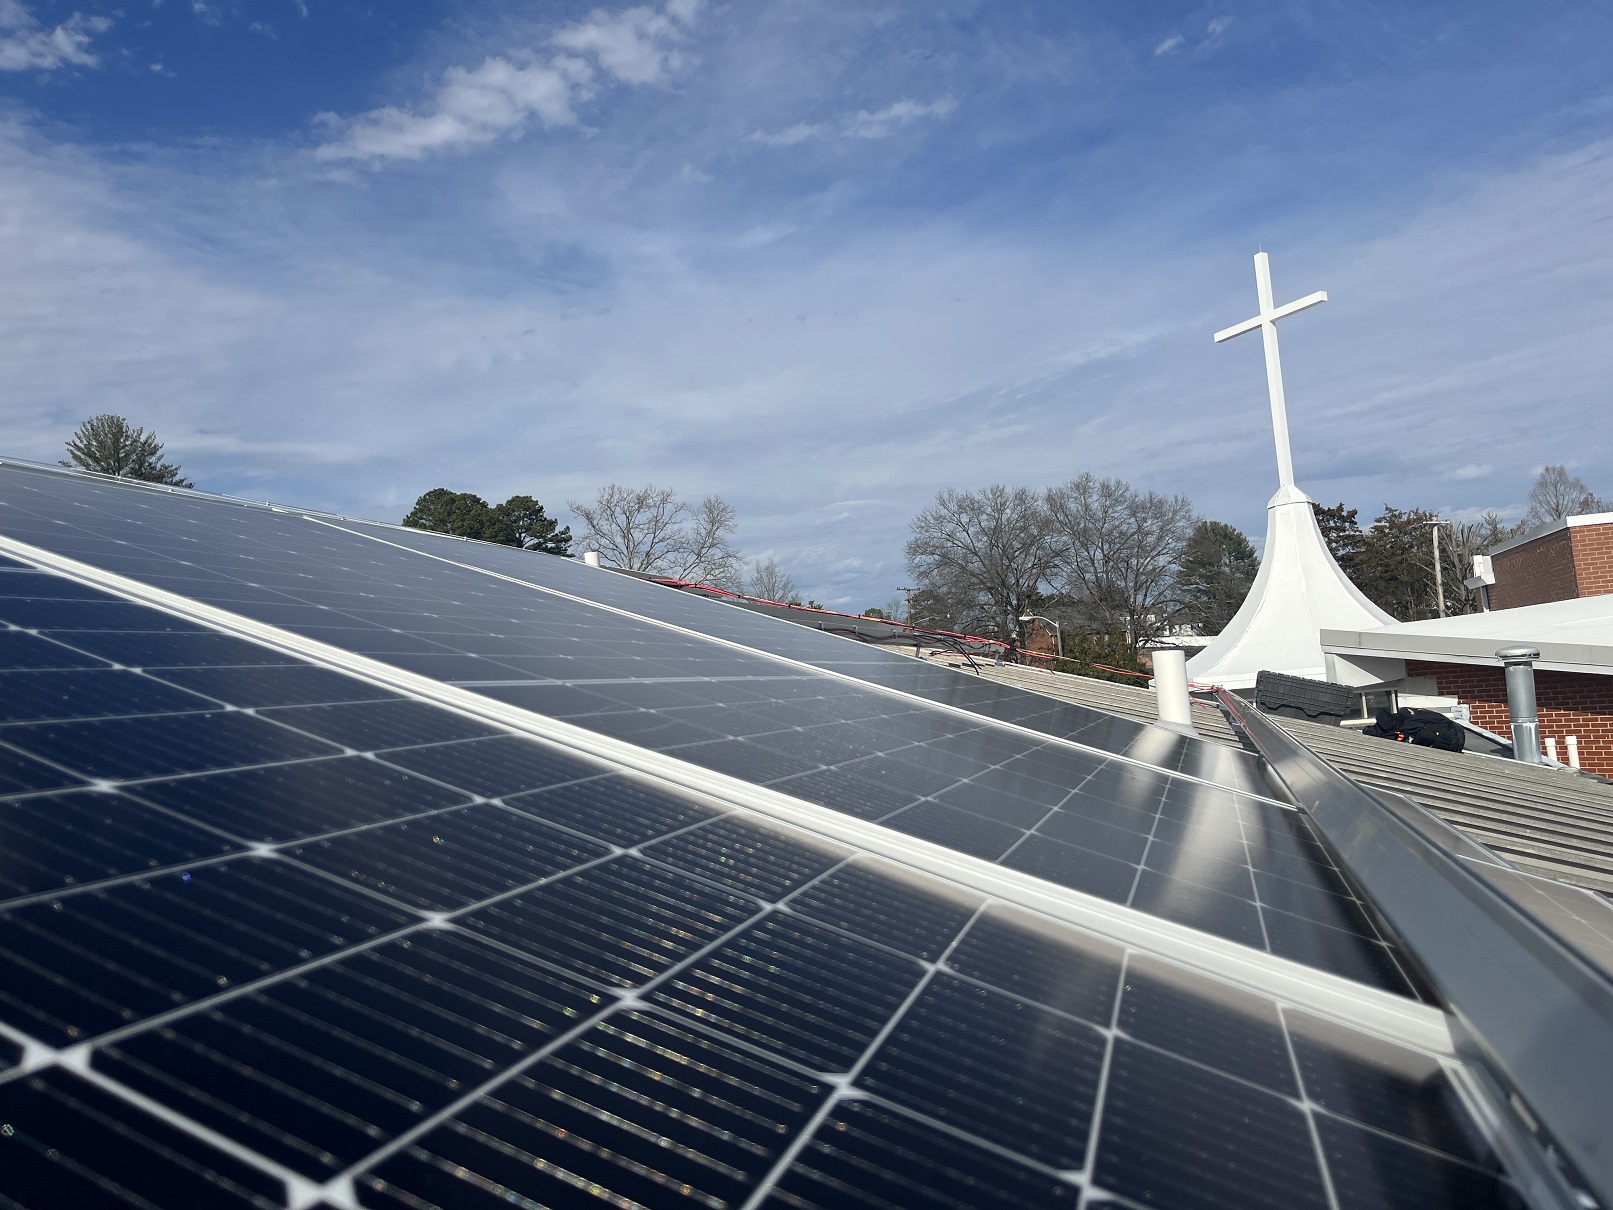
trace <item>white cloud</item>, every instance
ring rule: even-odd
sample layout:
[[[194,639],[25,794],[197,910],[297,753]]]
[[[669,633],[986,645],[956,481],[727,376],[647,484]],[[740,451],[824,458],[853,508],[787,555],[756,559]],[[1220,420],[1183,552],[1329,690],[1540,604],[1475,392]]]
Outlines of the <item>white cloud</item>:
[[[13,285],[0,295],[0,451],[49,460],[88,411],[115,410],[157,430],[202,485],[395,520],[422,489],[443,484],[497,498],[528,490],[550,503],[588,496],[603,483],[665,480],[689,496],[719,491],[740,506],[745,549],[776,549],[805,594],[868,605],[898,583],[904,523],[942,485],[1049,484],[1085,468],[1190,495],[1201,512],[1258,532],[1273,475],[1259,341],[1211,345],[1210,332],[1249,313],[1252,241],[1197,231],[1172,244],[1167,212],[1071,232],[961,229],[941,219],[906,230],[846,228],[826,247],[740,221],[702,234],[653,217],[607,216],[558,172],[549,234],[608,266],[608,284],[553,293],[536,280],[483,294],[396,255],[389,231],[334,255],[330,244],[265,223],[261,256],[229,260],[229,239],[199,239],[169,256],[148,232],[209,186],[186,177],[120,177],[121,169],[0,139],[0,277]],[[1383,502],[1458,510],[1513,506],[1542,462],[1609,466],[1613,323],[1600,305],[1613,271],[1613,143],[1536,161],[1320,232],[1296,219],[1266,229],[1282,300],[1325,287],[1334,300],[1284,331],[1284,352],[1300,482],[1318,498],[1376,512]],[[156,219],[139,238],[121,232],[134,198]],[[837,524],[821,501],[879,501]],[[1447,469],[1494,464],[1494,477],[1441,480]]]
[[[846,122],[845,131],[850,137],[865,138],[884,138],[917,120],[928,117],[944,117],[956,109],[956,101],[949,97],[944,97],[928,103],[922,103],[907,99],[899,100],[877,111],[862,110]]]
[[[699,6],[698,0],[672,0],[662,12],[648,6],[635,7],[613,15],[597,9],[584,20],[559,31],[549,41],[562,49],[593,56],[603,71],[625,83],[642,85],[659,82],[682,65],[682,57],[676,47],[684,32],[682,27],[692,20]]]
[[[597,10],[584,20],[561,30],[549,40],[566,52],[546,59],[528,53],[488,57],[478,68],[448,67],[434,96],[417,110],[387,105],[349,119],[321,114],[321,123],[339,133],[314,151],[321,160],[417,160],[429,154],[467,148],[521,132],[534,117],[547,129],[577,124],[576,105],[593,97],[600,77],[637,85],[658,83],[684,63],[676,45],[699,7],[699,0],[669,0],[663,11],[641,5],[613,15]]]
[[[1185,44],[1185,40],[1181,35],[1173,34],[1160,42],[1154,49],[1154,55],[1161,56],[1173,53],[1178,50]]]
[[[477,68],[449,67],[428,113],[413,113],[389,105],[342,123],[330,116],[326,123],[342,126],[341,138],[316,149],[315,156],[327,160],[354,159],[369,160],[418,159],[430,153],[489,142],[523,127],[535,115],[545,127],[571,126],[577,121],[572,101],[588,96],[589,68],[578,60],[559,58],[546,65],[518,67],[505,58],[489,58]]]
[[[1448,480],[1460,481],[1477,479],[1489,476],[1493,471],[1493,467],[1488,464],[1467,464],[1446,473],[1443,477]]]
[[[75,12],[66,22],[47,30],[28,11],[19,0],[0,0],[0,71],[50,70],[66,66],[96,67],[100,58],[89,49],[91,38],[111,28],[111,20],[103,16],[88,16]]]
[[[1233,18],[1227,14],[1212,19],[1207,26],[1207,33],[1208,39],[1213,40],[1218,38],[1233,24]]]
[[[875,111],[861,110],[834,123],[800,122],[775,132],[756,131],[749,137],[750,141],[770,146],[791,146],[811,139],[834,137],[873,139],[889,137],[914,122],[924,118],[939,118],[950,114],[956,107],[956,101],[948,96],[929,102],[918,102],[911,99],[902,99]]]
[[[755,132],[749,137],[751,141],[773,146],[790,146],[818,136],[824,132],[824,127],[814,123],[801,122],[776,132]]]

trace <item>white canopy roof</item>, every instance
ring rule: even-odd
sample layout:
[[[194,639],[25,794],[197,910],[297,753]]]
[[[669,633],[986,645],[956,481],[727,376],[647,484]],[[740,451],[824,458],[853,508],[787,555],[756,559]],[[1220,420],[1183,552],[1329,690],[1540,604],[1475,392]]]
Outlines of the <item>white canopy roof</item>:
[[[1267,537],[1259,574],[1242,606],[1214,642],[1186,663],[1190,681],[1233,689],[1253,687],[1257,672],[1265,670],[1327,680],[1321,631],[1363,631],[1394,623],[1394,619],[1367,599],[1339,567],[1325,544],[1309,497],[1296,486],[1284,486],[1269,500]]]
[[[1537,668],[1613,675],[1613,593],[1439,619],[1396,623],[1375,627],[1326,627],[1320,637],[1324,651],[1353,660],[1416,659],[1438,662],[1483,663],[1500,667],[1493,655],[1498,648],[1515,644],[1535,646],[1542,652]]]

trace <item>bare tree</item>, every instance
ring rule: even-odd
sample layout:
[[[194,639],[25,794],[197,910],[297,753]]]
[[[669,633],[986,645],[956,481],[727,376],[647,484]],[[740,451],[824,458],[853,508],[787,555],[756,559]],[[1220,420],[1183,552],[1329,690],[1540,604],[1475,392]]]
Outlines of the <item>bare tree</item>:
[[[681,579],[698,581],[726,588],[737,587],[744,559],[730,541],[737,527],[737,515],[733,507],[719,496],[710,495],[688,510],[689,515],[684,527],[684,542],[678,553],[681,560],[681,569],[674,574]]]
[[[153,432],[132,425],[124,417],[113,414],[100,414],[83,421],[67,444],[69,459],[62,462],[64,466],[76,465],[84,469],[117,476],[187,488],[192,487],[191,481],[182,478],[179,466],[162,461],[164,446]]]
[[[1528,511],[1524,519],[1527,528],[1531,529],[1546,525],[1567,516],[1609,510],[1609,504],[1596,496],[1581,478],[1569,474],[1564,465],[1547,465],[1542,471],[1530,492]]]
[[[1104,629],[1124,629],[1133,648],[1162,631],[1177,611],[1175,571],[1196,523],[1192,506],[1185,496],[1167,497],[1154,492],[1141,493],[1119,478],[1099,478],[1089,473],[1046,492],[1046,507],[1059,569],[1058,585],[1090,623]]]
[[[951,626],[1016,638],[1020,633],[1019,617],[1023,615],[1054,567],[1053,548],[1049,542],[1047,518],[1040,495],[1028,489],[994,485],[977,492],[941,491],[933,504],[913,519],[905,551],[909,572],[928,599],[945,603]]]
[[[799,601],[799,594],[792,577],[780,568],[775,559],[769,558],[753,560],[750,571],[744,578],[742,591],[748,595],[775,602],[790,603]]]
[[[608,563],[629,570],[728,587],[737,583],[742,557],[730,542],[738,521],[734,509],[719,496],[708,496],[694,505],[680,499],[673,490],[649,485],[634,489],[612,484],[601,489],[592,503],[567,502],[586,528],[580,542],[584,548],[598,550]]]

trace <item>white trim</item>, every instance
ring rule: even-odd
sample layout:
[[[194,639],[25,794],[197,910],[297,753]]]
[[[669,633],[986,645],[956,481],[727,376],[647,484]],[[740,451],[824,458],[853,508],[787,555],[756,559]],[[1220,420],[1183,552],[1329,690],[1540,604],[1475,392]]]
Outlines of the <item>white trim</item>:
[[[1485,553],[1489,558],[1507,552],[1569,528],[1608,524],[1613,524],[1613,512],[1604,512],[1563,517],[1513,539],[1506,541],[1488,549]]]
[[[992,717],[858,677],[712,635],[694,629],[485,568],[479,567],[351,529],[319,517],[307,516],[309,520],[413,554],[530,589],[752,656],[759,656],[816,677],[826,677],[934,709],[1044,742],[1056,743],[1104,760],[1115,760],[1247,797],[1255,798],[1288,810],[1293,806],[1274,797],[1223,783],[1160,768],[1138,758],[1096,748],[1071,739]],[[742,609],[715,601],[711,603]],[[1158,723],[1139,725],[1158,727]]]
[[[1323,651],[1327,654],[1346,657],[1422,661],[1485,667],[1500,670],[1501,665],[1493,653],[1507,641],[1499,638],[1375,632],[1323,631]],[[1613,675],[1613,648],[1527,640],[1542,652],[1535,664],[1537,670],[1559,671],[1602,677]],[[1582,657],[1605,652],[1610,656],[1606,662],[1589,660]]]
[[[1447,1021],[1442,1011],[1359,983],[1088,895],[715,771],[552,719],[250,619],[1,535],[0,551],[102,590],[431,703],[615,767],[861,850],[1140,950],[1151,953],[1335,1019],[1441,1054],[1453,1053]]]

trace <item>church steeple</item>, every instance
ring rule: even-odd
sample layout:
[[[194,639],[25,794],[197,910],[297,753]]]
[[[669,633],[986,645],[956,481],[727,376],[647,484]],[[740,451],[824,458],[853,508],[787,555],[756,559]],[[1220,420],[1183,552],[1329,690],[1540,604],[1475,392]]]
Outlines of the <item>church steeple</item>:
[[[1187,663],[1191,680],[1233,689],[1253,687],[1257,672],[1265,670],[1318,678],[1327,676],[1319,636],[1321,629],[1369,629],[1395,621],[1360,592],[1334,560],[1323,539],[1309,498],[1295,483],[1276,321],[1328,300],[1321,290],[1281,307],[1274,306],[1268,255],[1263,251],[1254,256],[1259,314],[1214,335],[1217,344],[1258,328],[1263,336],[1279,485],[1267,505],[1268,527],[1260,571],[1245,601],[1218,638]]]

